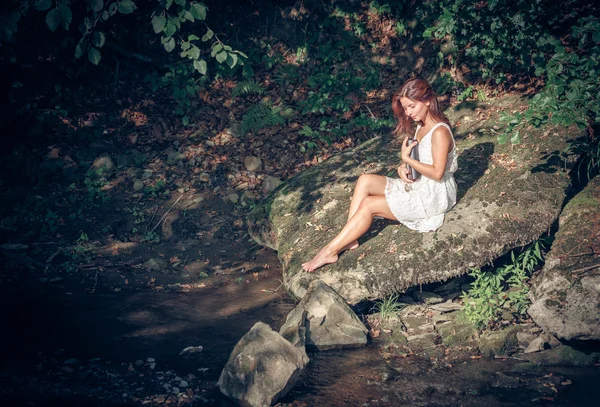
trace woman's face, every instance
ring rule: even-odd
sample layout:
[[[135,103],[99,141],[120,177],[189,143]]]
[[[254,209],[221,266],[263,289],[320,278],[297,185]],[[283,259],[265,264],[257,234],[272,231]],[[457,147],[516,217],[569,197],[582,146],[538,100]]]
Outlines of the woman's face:
[[[429,102],[421,102],[412,100],[406,97],[401,97],[400,101],[406,115],[415,121],[419,121],[424,122],[427,116],[429,108]]]

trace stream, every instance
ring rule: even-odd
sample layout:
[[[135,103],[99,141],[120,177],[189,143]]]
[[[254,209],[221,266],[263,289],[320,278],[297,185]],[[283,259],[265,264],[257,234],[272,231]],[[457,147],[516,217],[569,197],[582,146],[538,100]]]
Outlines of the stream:
[[[236,342],[260,319],[277,330],[295,304],[281,288],[281,271],[274,252],[266,249],[254,249],[262,254],[257,261],[271,263],[270,267],[241,279],[236,275],[224,273],[204,279],[202,284],[111,291],[106,287],[93,293],[79,291],[65,282],[39,284],[24,277],[9,287],[5,284],[0,300],[3,317],[3,345],[1,349],[0,396],[11,405],[133,405],[183,405],[234,406],[217,390],[216,381]],[[309,353],[311,361],[295,387],[280,402],[281,406],[527,406],[531,405],[580,406],[595,405],[600,396],[600,367],[584,368],[549,368],[535,367],[516,359],[486,360],[451,354],[443,358],[428,358],[412,355],[399,356],[388,350],[389,343],[380,338],[373,340],[363,349]],[[195,352],[183,351],[194,346]]]

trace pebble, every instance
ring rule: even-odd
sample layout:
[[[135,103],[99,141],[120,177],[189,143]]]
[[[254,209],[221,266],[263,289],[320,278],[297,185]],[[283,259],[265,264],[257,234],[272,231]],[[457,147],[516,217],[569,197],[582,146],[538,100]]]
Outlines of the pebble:
[[[188,382],[184,380],[181,380],[179,384],[180,387],[184,388],[188,386]]]

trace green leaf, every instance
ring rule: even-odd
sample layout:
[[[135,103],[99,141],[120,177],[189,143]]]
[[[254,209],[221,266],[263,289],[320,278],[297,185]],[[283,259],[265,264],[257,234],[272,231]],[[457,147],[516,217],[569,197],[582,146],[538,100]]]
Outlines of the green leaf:
[[[111,3],[109,7],[108,11],[111,17],[112,16],[118,11],[118,7],[117,3]]]
[[[202,38],[202,41],[205,42],[209,40],[213,37],[214,33],[212,30],[208,29],[206,33]]]
[[[39,11],[45,11],[49,9],[52,5],[53,4],[53,0],[35,0],[34,5],[35,9]]]
[[[75,58],[79,59],[80,58],[83,56],[84,48],[82,44],[80,43],[76,46],[75,51]]]
[[[200,50],[197,46],[193,45],[192,46],[189,50],[188,55],[188,57],[191,59],[198,59],[200,55]]]
[[[199,37],[193,34],[192,34],[188,36],[188,41],[198,40],[199,38]]]
[[[503,134],[498,135],[497,140],[498,140],[498,144],[502,145],[506,143],[508,137],[506,133],[501,133]]]
[[[211,56],[214,57],[215,57],[216,54],[221,51],[223,47],[221,43],[215,42],[212,46]]]
[[[194,68],[200,73],[200,74],[205,75],[207,71],[207,62],[202,59],[198,60],[195,60],[193,63]]]
[[[98,65],[101,59],[101,54],[99,50],[97,48],[91,47],[88,51],[88,60],[95,65]]]
[[[226,61],[229,67],[232,68],[237,64],[238,60],[238,59],[237,55],[233,53],[229,53],[227,58]]]
[[[60,21],[61,17],[59,12],[56,8],[47,13],[45,20],[47,25],[52,32],[55,32],[59,25],[60,25]]]
[[[175,24],[169,19],[164,29],[164,34],[169,37],[173,36],[177,31],[177,28]]]
[[[160,15],[155,15],[152,19],[152,21],[151,21],[154,32],[158,34],[158,33],[162,32],[165,27],[166,22],[166,18],[164,16]]]
[[[61,4],[58,8],[60,14],[62,27],[66,30],[68,30],[70,25],[72,21],[72,13],[71,9],[67,6]]]
[[[135,4],[132,0],[122,0],[118,2],[118,9],[121,14],[129,14],[131,13],[137,8]]]
[[[81,24],[80,23],[79,29],[80,31],[84,36],[88,34],[90,30],[91,26],[91,19],[90,21],[89,17],[85,17]]]
[[[173,2],[173,0],[162,0],[163,7],[167,10],[172,6]]]
[[[110,16],[108,12],[109,11],[104,10],[101,15],[101,17],[104,21],[108,20]]]
[[[102,48],[105,42],[105,37],[103,33],[99,31],[97,31],[93,33],[92,38],[92,45],[93,45],[98,48]]]
[[[223,63],[227,58],[228,55],[226,51],[223,51],[216,54],[216,59],[219,63]]]
[[[194,22],[195,20],[193,16],[189,11],[185,11],[183,15],[183,17],[187,20],[191,22]]]
[[[520,133],[518,129],[513,135],[511,138],[511,143],[514,144],[519,144],[521,140]]]
[[[91,8],[92,8],[92,11],[96,13],[102,10],[104,6],[104,0],[93,0]]]
[[[187,0],[175,0],[175,4],[179,5],[183,7],[185,6]]]
[[[174,38],[170,37],[164,44],[164,47],[167,52],[170,52],[174,50],[176,44]]]
[[[597,43],[600,43],[600,30],[598,30],[593,32],[592,37],[593,41]]]
[[[202,3],[197,3],[195,2],[191,4],[190,12],[194,17],[195,18],[199,20],[205,20],[206,18],[206,6]]]

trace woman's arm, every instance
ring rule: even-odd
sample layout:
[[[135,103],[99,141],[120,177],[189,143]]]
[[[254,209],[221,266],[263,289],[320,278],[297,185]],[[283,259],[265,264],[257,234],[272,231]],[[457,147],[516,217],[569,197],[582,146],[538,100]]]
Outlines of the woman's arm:
[[[444,174],[447,161],[447,156],[453,147],[452,138],[448,129],[444,126],[440,126],[434,130],[432,136],[432,149],[433,165],[425,164],[419,161],[410,158],[410,151],[417,146],[417,143],[408,144],[408,137],[404,140],[402,148],[402,158],[403,162],[415,168],[420,174],[436,181],[440,181]]]

